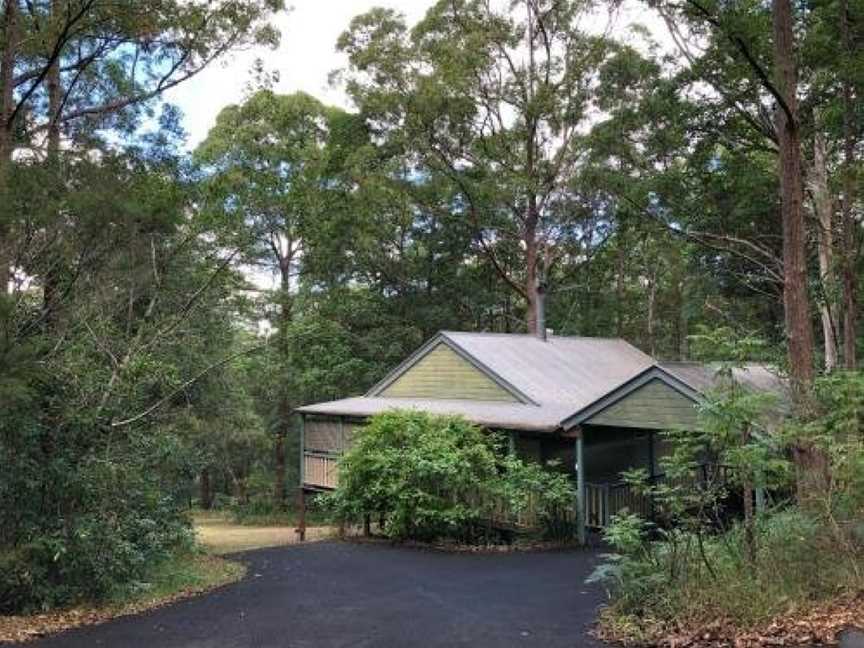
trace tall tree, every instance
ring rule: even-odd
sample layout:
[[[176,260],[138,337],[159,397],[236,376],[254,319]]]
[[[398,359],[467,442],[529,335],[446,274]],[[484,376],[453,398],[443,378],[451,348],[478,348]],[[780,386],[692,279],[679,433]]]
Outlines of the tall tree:
[[[282,96],[262,89],[241,105],[228,107],[219,114],[216,125],[196,153],[197,160],[205,166],[209,196],[206,209],[212,215],[215,229],[220,232],[222,244],[233,247],[244,261],[274,272],[278,279],[278,287],[274,298],[282,369],[286,375],[291,372],[289,332],[294,312],[294,300],[304,255],[309,253],[307,242],[310,233],[327,218],[335,218],[343,194],[338,169],[334,167],[339,147],[337,141],[328,147],[332,135],[349,117],[340,111],[327,107],[304,93]],[[273,495],[280,506],[285,504],[286,439],[293,428],[293,408],[298,404],[286,378],[280,395],[274,447],[276,470]]]
[[[478,0],[440,0],[410,32],[401,17],[392,11],[377,9],[355,19],[338,44],[349,57],[347,89],[377,132],[415,161],[418,174],[432,173],[447,178],[458,193],[454,206],[471,224],[476,245],[506,285],[525,303],[527,330],[536,331],[537,290],[563,256],[562,240],[578,234],[578,227],[567,208],[573,204],[565,198],[568,182],[579,159],[579,131],[589,123],[598,68],[607,56],[607,39],[587,31],[582,24],[593,8],[586,2],[534,0],[495,3]]]

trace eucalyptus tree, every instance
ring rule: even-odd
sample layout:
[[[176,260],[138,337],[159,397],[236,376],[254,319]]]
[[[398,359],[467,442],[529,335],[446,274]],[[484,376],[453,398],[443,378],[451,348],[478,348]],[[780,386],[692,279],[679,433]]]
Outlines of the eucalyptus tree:
[[[538,288],[563,256],[562,240],[579,235],[578,224],[568,211],[567,186],[581,154],[577,144],[581,130],[591,122],[598,69],[608,54],[608,40],[587,24],[598,15],[590,3],[569,1],[488,2],[480,0],[440,0],[410,31],[400,14],[380,8],[355,18],[339,41],[339,48],[349,56],[349,67],[344,72],[347,89],[376,134],[405,155],[416,174],[432,174],[446,178],[455,190],[453,209],[471,224],[475,245],[502,280],[526,305],[528,330],[535,331]]]
[[[0,45],[0,198],[5,195],[14,150],[33,157],[56,156],[63,134],[68,152],[91,144],[100,131],[130,131],[158,95],[188,79],[233,48],[251,44],[275,44],[279,34],[265,22],[270,13],[283,7],[281,0],[221,0],[214,2],[169,0],[155,3],[97,0],[51,0],[43,2],[3,1]],[[21,249],[28,240],[29,223],[21,223],[18,215],[3,209],[0,219],[0,284],[5,290],[11,266],[30,251]]]
[[[279,398],[279,410],[275,427],[276,501],[285,504],[285,440],[292,427],[292,410],[296,403],[291,392],[288,375],[292,370],[289,364],[290,348],[288,336],[294,311],[294,297],[306,257],[313,253],[309,248],[309,240],[318,232],[330,233],[333,224],[339,222],[351,188],[351,179],[342,172],[351,156],[347,142],[362,144],[363,129],[351,128],[352,117],[337,109],[327,107],[305,93],[283,96],[261,89],[241,104],[227,107],[219,115],[215,126],[196,152],[196,159],[204,166],[206,194],[203,208],[210,218],[220,243],[235,250],[242,261],[275,273],[279,282],[275,297],[277,326],[285,379]]]
[[[812,273],[806,271],[810,240],[817,239],[822,287],[819,297],[827,368],[834,366],[838,340],[842,340],[843,364],[850,368],[856,365],[857,329],[856,318],[857,272],[855,268],[860,252],[859,216],[860,202],[856,195],[854,177],[861,158],[854,143],[860,136],[860,120],[856,120],[855,98],[861,93],[860,35],[855,18],[864,10],[858,1],[817,3],[803,10],[783,0],[771,4],[749,3],[726,4],[699,0],[652,2],[666,18],[669,29],[695,79],[710,83],[714,96],[701,93],[701,102],[720,110],[749,128],[748,146],[758,146],[776,156],[774,166],[778,182],[783,243],[782,261],[775,264],[782,272],[790,374],[804,392],[813,378],[814,351],[811,317],[812,298],[807,289]],[[808,237],[806,214],[813,212],[816,237]],[[726,130],[730,120],[717,120],[715,128]]]

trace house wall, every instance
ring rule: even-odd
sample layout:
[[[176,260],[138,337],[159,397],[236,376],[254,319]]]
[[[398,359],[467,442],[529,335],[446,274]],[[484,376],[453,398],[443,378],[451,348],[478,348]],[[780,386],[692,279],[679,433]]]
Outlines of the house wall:
[[[341,420],[337,418],[318,418],[306,417],[304,425],[304,450],[313,452],[332,453],[341,453],[349,447],[351,435],[358,424],[350,420]]]
[[[654,379],[589,419],[583,424],[646,429],[665,430],[674,428],[697,429],[699,425],[696,407],[693,401],[661,381]]]
[[[440,343],[432,349],[401,376],[382,391],[379,396],[398,398],[429,398],[519,402],[515,397],[444,343]]]

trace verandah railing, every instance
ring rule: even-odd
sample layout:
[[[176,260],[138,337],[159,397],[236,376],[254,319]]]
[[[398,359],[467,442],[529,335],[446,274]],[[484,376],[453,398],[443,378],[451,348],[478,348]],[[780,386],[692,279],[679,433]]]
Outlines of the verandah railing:
[[[625,510],[639,515],[644,518],[652,518],[654,513],[652,500],[650,496],[640,492],[627,482],[621,481],[613,483],[585,483],[585,525],[591,528],[602,529],[609,525],[611,518]],[[696,466],[692,478],[679,485],[689,488],[702,488],[710,484],[725,484],[731,479],[731,468],[726,465],[707,463]],[[660,474],[651,478],[652,485],[668,481],[666,475]]]
[[[338,461],[340,457],[339,453],[334,453],[305,450],[303,456],[303,485],[315,488],[330,489],[335,489],[338,483]]]

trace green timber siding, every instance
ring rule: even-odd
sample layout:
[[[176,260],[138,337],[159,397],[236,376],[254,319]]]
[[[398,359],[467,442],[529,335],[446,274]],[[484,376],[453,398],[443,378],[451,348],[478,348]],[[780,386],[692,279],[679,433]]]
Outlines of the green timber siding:
[[[429,398],[519,402],[516,398],[472,364],[460,356],[445,344],[441,343],[433,348],[403,374],[381,392],[380,396],[396,398]]]
[[[584,422],[585,424],[662,430],[675,428],[698,429],[697,410],[693,401],[660,380],[653,379]]]

